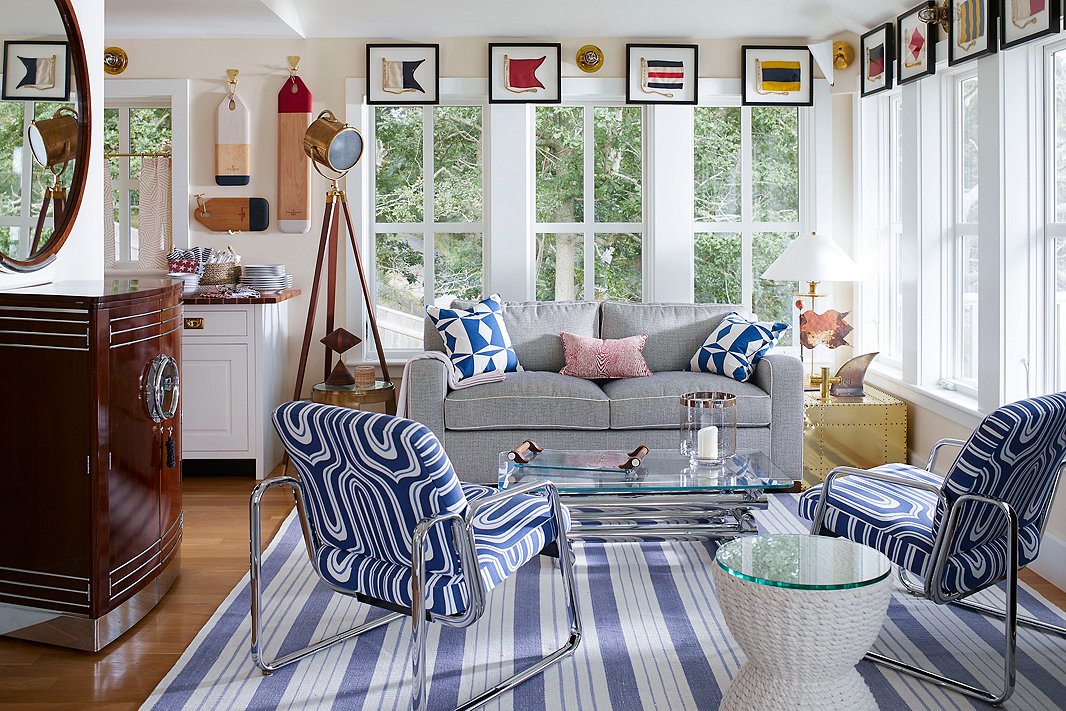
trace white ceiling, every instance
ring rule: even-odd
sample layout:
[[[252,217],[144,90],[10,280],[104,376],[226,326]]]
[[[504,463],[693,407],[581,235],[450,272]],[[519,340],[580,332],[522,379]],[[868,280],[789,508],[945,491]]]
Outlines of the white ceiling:
[[[536,0],[518,3],[501,0],[104,0],[107,38],[131,38],[276,37],[341,38],[543,37],[740,38],[823,38],[845,31],[861,32],[909,8],[915,0],[614,0]]]
[[[51,38],[64,37],[66,33],[58,9],[54,3],[37,0],[0,0],[0,38],[31,38],[46,37]]]

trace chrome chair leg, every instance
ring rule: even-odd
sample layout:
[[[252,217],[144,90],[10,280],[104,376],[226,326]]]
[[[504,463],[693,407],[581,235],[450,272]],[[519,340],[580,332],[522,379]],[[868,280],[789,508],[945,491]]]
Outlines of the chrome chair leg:
[[[262,653],[262,586],[261,582],[262,566],[261,505],[264,494],[273,487],[283,485],[291,486],[296,494],[300,493],[300,481],[292,477],[278,477],[261,483],[253,490],[250,500],[250,568],[251,608],[251,655],[254,663],[266,676],[282,667],[300,660],[309,655],[389,623],[403,616],[399,613],[391,613],[325,639],[274,660],[264,660]]]
[[[470,700],[459,705],[455,711],[468,711],[482,705],[541,673],[553,664],[572,654],[580,644],[582,630],[575,583],[574,558],[570,540],[563,528],[562,504],[553,485],[546,486],[559,548],[559,566],[567,602],[570,633],[565,644],[529,667],[518,672]],[[424,538],[426,532],[421,524],[415,532],[413,550],[412,629],[414,637],[414,648],[412,654],[413,687],[411,707],[413,711],[426,711],[428,686],[426,679],[426,637],[428,630],[428,622],[425,610]],[[469,616],[459,626],[470,626],[480,617],[480,612]],[[474,552],[466,549],[460,557],[466,561],[477,560],[469,555]],[[472,539],[457,535],[456,541],[471,541],[467,546],[472,545]],[[467,576],[470,586],[475,583]]]

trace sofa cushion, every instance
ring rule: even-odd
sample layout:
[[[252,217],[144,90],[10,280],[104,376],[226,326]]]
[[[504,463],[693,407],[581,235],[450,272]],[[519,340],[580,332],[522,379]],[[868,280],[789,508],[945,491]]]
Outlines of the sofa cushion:
[[[644,355],[650,369],[654,372],[685,370],[690,360],[714,329],[718,327],[727,314],[734,311],[742,311],[742,307],[718,304],[639,304],[607,301],[601,305],[601,327],[598,337],[605,339],[615,339],[644,334],[649,336]],[[517,351],[524,366],[528,367],[521,351]]]
[[[616,380],[603,383],[602,389],[610,399],[610,423],[612,429],[678,428],[680,420],[680,395],[690,392],[707,391],[727,392],[737,396],[737,419],[739,427],[765,427],[771,422],[771,402],[769,394],[753,384],[740,382],[724,376],[695,372],[659,372],[645,378]]]
[[[562,330],[590,337],[599,337],[599,304],[594,302],[503,302],[502,317],[519,361],[525,370],[559,372],[565,364],[560,334]],[[427,319],[425,331],[425,350],[444,351],[444,346],[437,331]],[[454,301],[451,307],[466,309],[476,302]]]
[[[623,339],[606,340],[579,335],[563,331],[561,334],[566,364],[560,372],[565,375],[589,379],[603,379],[641,377],[652,375],[641,353],[647,342],[647,335],[635,336]]]
[[[605,430],[610,427],[610,407],[608,398],[595,382],[554,373],[526,371],[507,375],[505,380],[450,392],[444,403],[446,429],[451,430],[518,430],[518,434],[525,429],[566,429]]]
[[[783,322],[760,322],[748,319],[735,313],[730,313],[693,356],[687,370],[725,375],[737,381],[746,382],[751,376],[759,359],[774,347],[789,325]]]

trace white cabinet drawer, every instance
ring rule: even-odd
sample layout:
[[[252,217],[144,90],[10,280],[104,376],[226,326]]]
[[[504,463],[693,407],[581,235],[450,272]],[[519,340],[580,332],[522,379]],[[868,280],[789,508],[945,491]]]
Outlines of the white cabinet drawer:
[[[237,337],[244,337],[248,335],[248,312],[244,310],[223,310],[205,309],[201,310],[186,308],[184,313],[183,338],[228,336]]]

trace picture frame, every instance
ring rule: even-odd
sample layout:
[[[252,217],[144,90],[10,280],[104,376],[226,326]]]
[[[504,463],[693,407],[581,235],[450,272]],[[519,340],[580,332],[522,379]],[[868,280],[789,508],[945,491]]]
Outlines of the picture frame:
[[[742,57],[742,104],[746,106],[812,106],[814,102],[813,86],[814,76],[813,56],[807,46],[743,45],[741,49]]]
[[[3,80],[0,98],[6,101],[69,101],[71,93],[71,60],[68,41],[43,41],[15,40],[3,42]]]
[[[440,97],[439,44],[366,44],[367,91],[367,105],[438,105]]]
[[[628,43],[626,47],[626,104],[696,104],[698,100],[698,44],[646,44]]]
[[[997,0],[999,13],[1000,48],[1005,50],[1061,31],[1061,0]]]
[[[896,81],[901,86],[935,74],[936,61],[937,25],[924,22],[918,17],[918,13],[925,8],[935,8],[937,3],[931,1],[920,4],[898,16],[896,26]]]
[[[489,103],[543,103],[548,104],[561,103],[561,43],[489,43],[488,50]]]
[[[998,10],[1001,0],[948,0],[948,65],[953,66],[998,52]]]
[[[861,82],[860,91],[862,98],[893,89],[895,50],[894,51],[895,29],[892,23],[886,23],[862,35],[860,39],[861,65]]]

